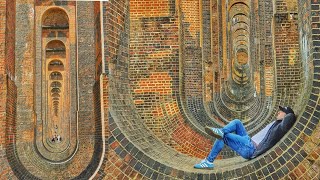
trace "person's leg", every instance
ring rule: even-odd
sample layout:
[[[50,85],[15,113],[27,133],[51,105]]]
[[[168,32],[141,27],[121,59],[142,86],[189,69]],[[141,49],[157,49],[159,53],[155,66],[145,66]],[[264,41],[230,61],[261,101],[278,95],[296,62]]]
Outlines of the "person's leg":
[[[240,120],[236,119],[226,125],[223,129],[219,129],[223,131],[222,135],[219,134],[218,137],[220,136],[224,138],[222,139],[216,139],[216,140],[207,158],[200,163],[195,165],[194,167],[197,168],[207,168],[209,165],[211,170],[213,167],[213,162],[218,155],[220,153],[224,146],[224,144],[228,145],[231,149],[235,151],[239,154],[244,158],[249,159],[252,155],[254,152],[255,148],[250,138],[247,133],[245,128]],[[216,133],[213,130],[218,128],[207,128],[207,126],[206,132],[211,135]],[[231,133],[233,132],[237,133],[235,134]]]
[[[224,141],[221,139],[217,139],[214,143],[214,145],[213,145],[211,150],[208,156],[207,155],[207,159],[209,162],[213,162],[223,148],[224,146]]]
[[[255,147],[250,138],[247,134],[247,136],[243,136],[231,133],[228,133],[227,135],[226,133],[223,139],[224,143],[229,146],[232,150],[236,151],[239,155],[246,159],[250,159],[255,150]]]
[[[244,126],[240,120],[239,119],[235,119],[233,120],[226,125],[226,126],[222,128],[222,132],[223,130],[224,134],[226,134],[234,132],[238,135],[242,136],[246,136],[248,135],[246,130]]]
[[[228,145],[231,149],[235,151],[244,158],[248,159],[249,158],[250,158],[255,149],[255,148],[249,136],[241,136],[236,134],[228,133],[227,135],[226,133],[223,139],[217,139],[214,144],[208,156],[207,155],[207,159],[209,162],[213,162],[223,148],[225,144]]]
[[[220,139],[224,137],[224,134],[226,134],[234,132],[238,135],[242,136],[246,136],[248,135],[246,130],[242,123],[239,119],[234,119],[234,120],[230,122],[225,126],[222,128],[214,128],[206,126],[205,128],[205,132],[210,135],[218,139]]]
[[[217,139],[212,147],[212,148],[207,158],[207,159],[209,162],[213,162],[223,148],[225,143],[225,141],[228,146],[231,146],[231,148],[240,154],[238,151],[239,151],[239,147],[240,147],[248,143],[248,138],[243,138],[247,136],[248,136],[245,128],[242,123],[239,119],[234,119],[234,120],[228,123],[222,130],[224,133],[225,138],[221,139]],[[229,132],[230,134],[231,132],[235,132],[238,136],[228,136]],[[251,144],[251,141],[249,137],[250,142]]]
[[[203,160],[199,163],[194,165],[194,168],[201,169],[213,169],[214,167],[213,160],[214,162],[214,160],[220,152],[224,146],[224,143],[222,139],[217,139],[212,147],[212,148],[209,154],[206,159]]]

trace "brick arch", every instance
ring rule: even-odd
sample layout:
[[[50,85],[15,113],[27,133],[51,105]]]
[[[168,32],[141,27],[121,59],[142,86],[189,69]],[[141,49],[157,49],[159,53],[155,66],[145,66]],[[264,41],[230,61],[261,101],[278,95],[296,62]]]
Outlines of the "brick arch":
[[[239,22],[234,24],[233,24],[231,28],[232,31],[234,31],[234,29],[247,29],[250,34],[250,29],[248,24],[247,23],[243,23]]]
[[[237,59],[240,64],[247,64],[248,62],[248,52],[242,48],[240,48],[236,53],[237,57],[238,55]],[[240,61],[242,62],[239,62]]]
[[[237,6],[242,6],[243,5],[247,7],[249,9],[250,9],[249,5],[250,6],[249,4],[248,6],[249,2],[245,2],[245,0],[231,0],[233,1],[228,1],[229,5],[228,7],[228,11],[231,11],[229,10]]]
[[[52,7],[54,8],[50,8],[43,13],[42,18],[42,25],[46,27],[47,26],[57,26],[68,27],[69,25],[69,17],[67,13],[63,8],[57,7]]]
[[[248,37],[249,38],[247,34],[235,34],[237,35],[235,39],[234,38],[235,42],[240,41],[248,41]]]
[[[248,24],[249,19],[247,15],[241,12],[239,12],[230,17],[231,21],[233,18],[236,18],[240,21],[238,22],[243,22]]]
[[[172,142],[164,142],[145,126],[144,119],[135,108],[148,100],[133,100],[130,89],[133,82],[128,79],[129,56],[130,52],[128,48],[129,30],[128,11],[123,11],[120,7],[128,7],[128,0],[110,0],[106,9],[106,14],[110,15],[112,11],[120,17],[108,16],[105,26],[110,27],[115,22],[122,22],[106,34],[107,43],[106,54],[110,55],[106,63],[110,72],[102,75],[101,92],[97,87],[96,93],[101,93],[106,125],[103,132],[99,131],[93,138],[98,138],[102,135],[106,139],[104,155],[97,147],[92,154],[97,155],[89,162],[83,163],[82,156],[86,156],[88,152],[83,150],[70,161],[62,165],[46,163],[45,158],[39,156],[32,150],[32,134],[25,130],[20,137],[18,146],[14,146],[15,142],[14,125],[9,120],[6,137],[6,149],[9,153],[7,158],[12,170],[16,174],[7,176],[25,179],[38,179],[37,175],[45,179],[49,174],[59,178],[89,179],[92,174],[96,172],[95,179],[234,179],[310,179],[319,177],[319,118],[320,110],[319,83],[320,69],[316,41],[310,47],[310,57],[301,63],[303,67],[297,66],[297,60],[288,59],[296,51],[282,51],[277,48],[277,60],[274,65],[278,73],[273,79],[281,79],[276,81],[275,100],[270,108],[272,112],[261,111],[257,119],[262,121],[247,124],[250,129],[250,133],[258,131],[260,127],[271,121],[277,110],[277,105],[289,104],[293,106],[296,102],[295,110],[299,113],[296,123],[287,135],[270,150],[258,158],[246,162],[237,157],[224,159],[216,162],[216,169],[212,171],[198,171],[191,167],[201,160],[193,156],[203,157],[205,153],[196,155],[192,154],[192,151],[207,151],[209,146],[210,140],[191,119],[190,112],[184,110],[186,106],[183,101],[183,91],[174,91],[173,98],[168,96],[157,102],[160,108],[152,112],[167,119],[167,117],[180,113],[172,122],[162,124],[165,130],[171,130],[176,128],[174,133],[178,146]],[[275,43],[278,48],[283,41],[291,41],[293,48],[299,41],[293,36],[287,36],[284,25],[293,25],[292,21],[288,22],[285,13],[275,13],[280,23],[275,23]],[[178,67],[180,63],[175,63],[170,72],[152,73],[145,76],[157,83],[170,79],[177,80],[177,72],[182,73]],[[299,88],[293,83],[289,87],[285,83],[301,75],[304,79],[303,100],[294,93]],[[157,89],[148,88],[147,81],[141,81],[142,91],[148,96],[153,96]],[[170,20],[173,29],[178,28],[172,24],[176,23],[175,18],[158,17],[154,19],[143,19],[143,24],[146,25],[154,20]],[[302,18],[314,17],[313,13],[306,13],[305,9],[311,1],[300,1],[308,4],[300,7]],[[142,61],[134,65],[159,71],[159,66],[152,64],[145,65],[146,61]],[[33,124],[26,121],[21,121],[16,125],[23,124],[18,128],[34,128]],[[166,51],[162,51],[158,54],[148,54],[148,58],[171,54]],[[161,48],[169,47],[178,49],[175,45],[166,41]],[[153,61],[161,66],[172,65],[169,61],[164,62]],[[262,42],[264,51],[268,52],[269,42]],[[202,51],[197,49],[191,52],[188,46],[184,51],[189,51],[188,55]],[[19,159],[16,154],[12,153],[12,149],[20,149]],[[168,95],[170,87],[158,91]],[[103,159],[101,166],[96,170],[96,162]],[[310,27],[310,35],[319,35]],[[100,148],[103,144],[99,141],[95,145]],[[27,58],[23,60],[26,64],[30,62],[26,53]],[[310,26],[304,21],[300,23],[306,27]],[[116,42],[108,39],[116,38],[121,40]],[[261,26],[267,24],[267,21],[261,21]],[[194,106],[190,108],[201,109],[201,106]],[[149,43],[148,46],[154,45],[158,48],[158,44]],[[198,105],[202,103],[190,103],[189,105]],[[24,97],[18,97],[21,103]],[[169,27],[167,24],[158,27]],[[295,73],[303,68],[303,72]],[[8,81],[9,85],[16,82]],[[193,157],[186,156],[189,152]],[[268,41],[268,36],[262,36]],[[285,67],[292,67],[293,71]],[[19,116],[28,115],[28,111],[26,113]],[[302,34],[309,33],[304,30]],[[168,98],[172,103],[167,103]],[[23,165],[18,161],[23,160]],[[167,40],[168,36],[161,40]],[[261,62],[269,65],[269,62]],[[152,99],[158,101],[158,97]],[[88,138],[86,134],[82,138]],[[84,164],[90,164],[83,168]],[[101,108],[98,103],[97,109]]]
[[[53,70],[63,71],[64,69],[64,65],[62,61],[57,59],[53,59],[55,60],[51,60],[48,64],[48,71],[55,71]]]
[[[249,13],[250,9],[249,7],[246,3],[242,2],[236,2],[232,4],[230,4],[230,5],[227,12],[231,14],[230,18],[231,17],[235,16],[233,15],[239,13],[238,11],[234,10],[234,8],[237,8],[243,6],[247,8],[243,10],[248,10],[246,11],[241,11],[241,13],[245,14],[245,16],[249,17],[250,11]]]
[[[69,179],[77,177],[85,170],[85,174],[80,177],[88,180],[93,171],[87,170],[96,167],[95,162],[91,163],[91,157],[95,160],[101,155],[100,151],[96,150],[97,153],[93,153],[95,147],[91,141],[84,138],[73,144],[68,144],[66,140],[59,144],[53,145],[49,144],[47,136],[37,140],[36,136],[42,133],[36,123],[45,123],[40,117],[40,113],[33,110],[40,106],[36,98],[44,91],[34,89],[41,87],[45,87],[40,83],[35,83],[41,79],[39,73],[48,68],[47,63],[43,63],[43,58],[48,58],[44,60],[50,60],[56,58],[53,56],[42,56],[45,52],[47,42],[53,39],[58,39],[63,42],[69,38],[65,43],[67,47],[52,44],[48,50],[50,54],[51,47],[56,48],[61,51],[67,49],[67,57],[71,58],[72,62],[68,64],[63,64],[68,68],[77,60],[75,52],[75,40],[77,37],[75,31],[75,3],[71,3],[71,7],[60,5],[70,16],[70,18],[63,18],[70,20],[70,27],[66,34],[65,31],[66,26],[43,27],[41,23],[42,14],[49,6],[43,4],[34,6],[33,2],[28,2],[21,4],[20,0],[17,12],[21,12],[23,17],[17,19],[22,38],[17,38],[17,41],[27,44],[25,48],[19,49],[22,51],[21,56],[17,55],[17,59],[24,59],[23,64],[34,70],[15,66],[18,73],[16,84],[18,84],[18,98],[25,95],[27,101],[20,101],[17,105],[18,108],[23,106],[22,111],[18,111],[16,121],[8,126],[9,129],[17,129],[12,137],[11,143],[6,147],[8,151],[7,155],[10,156],[11,167],[14,172],[9,176],[24,179],[44,179],[50,177],[54,177],[60,179]],[[86,115],[80,115],[80,119],[84,119],[91,122],[87,126],[92,126],[94,119],[90,108],[86,108]],[[91,62],[85,65],[89,69],[91,75],[92,69],[93,57],[87,54],[88,58],[83,61]],[[87,46],[86,51],[93,52],[92,48],[86,43],[80,44],[79,49],[83,48],[83,46]],[[78,129],[85,129],[84,133],[91,134],[95,134],[90,129],[82,126]],[[93,31],[87,30],[83,34],[88,34],[87,37],[93,37]],[[82,5],[84,10],[79,12],[79,14],[90,8],[91,2],[86,6]],[[87,13],[83,13],[87,18],[83,18],[87,20],[91,18],[94,22],[94,18]],[[85,148],[79,147],[80,142],[87,145]],[[55,33],[47,32],[52,29],[58,29]],[[64,149],[63,145],[72,146],[67,150]],[[40,150],[45,150],[49,153],[41,153]],[[23,12],[35,12],[27,15]],[[92,75],[86,82],[92,81]],[[52,103],[56,105],[55,99],[52,99]],[[42,1],[42,3],[51,3],[48,1]],[[36,143],[41,144],[38,149]],[[29,74],[23,77],[24,72]],[[81,112],[74,110],[75,114]],[[73,36],[65,36],[68,33]],[[31,91],[31,83],[34,87]],[[43,37],[46,41],[41,41]],[[76,94],[73,90],[72,95]],[[76,136],[71,137],[75,140]],[[44,32],[48,34],[43,36]],[[48,78],[48,72],[45,77]],[[67,23],[59,23],[63,25]],[[86,104],[90,104],[89,100]],[[38,132],[34,132],[35,128]],[[82,61],[78,64],[83,64]],[[74,82],[74,79],[69,80]],[[47,86],[50,87],[50,82]]]
[[[275,179],[283,177],[293,170],[294,166],[298,162],[303,162],[299,159],[304,159],[305,152],[301,157],[297,155],[291,159],[291,152],[285,153],[285,150],[291,149],[285,144],[291,144],[291,140],[295,140],[294,129],[299,127],[295,126],[286,136],[272,149],[257,159],[246,162],[242,162],[237,159],[232,159],[234,165],[229,165],[224,169],[220,169],[212,171],[197,171],[190,168],[194,164],[190,163],[185,163],[185,158],[180,155],[173,152],[162,146],[161,152],[154,150],[152,146],[148,146],[151,142],[152,136],[149,141],[143,138],[139,139],[141,144],[137,141],[133,140],[136,133],[130,126],[124,125],[123,121],[128,122],[132,117],[138,125],[137,128],[142,135],[148,136],[150,132],[141,127],[142,122],[140,121],[139,116],[133,116],[134,110],[130,109],[129,113],[123,113],[123,109],[130,108],[123,101],[113,95],[111,101],[114,107],[110,109],[109,118],[111,137],[108,142],[110,143],[110,156],[121,162],[122,167],[129,169],[128,173],[124,172],[120,173],[119,177],[144,178],[157,179],[155,178],[199,179],[233,179],[231,178],[255,179],[267,177],[271,179]],[[128,85],[122,81],[115,75],[124,71],[120,66],[111,66],[114,67],[119,67],[114,69],[110,75],[110,88],[123,93],[123,99],[129,99],[130,93],[119,88]],[[104,176],[101,172],[100,177],[112,178],[115,173],[110,173]],[[299,149],[303,142],[299,141],[299,145],[293,145],[294,151]],[[110,163],[111,169],[121,167],[116,163]],[[317,102],[319,98],[310,95],[310,99],[313,99]],[[120,58],[116,60],[126,63],[125,56],[124,59]],[[154,148],[158,148],[160,145],[153,142]],[[169,161],[163,154],[170,156],[171,158]],[[184,166],[183,168],[174,162],[178,162]],[[124,84],[116,86],[115,82]],[[302,174],[299,168],[296,173]],[[309,112],[315,112],[313,107]],[[175,155],[171,157],[169,153],[174,153]],[[277,103],[285,103],[283,102],[277,101]],[[302,117],[297,120],[302,121]],[[310,164],[306,166],[310,169]],[[104,172],[108,172],[107,167]],[[273,111],[277,110],[276,106]],[[315,158],[319,157],[315,154]],[[272,173],[275,169],[276,173]],[[307,80],[312,82],[312,79]],[[315,152],[315,147],[312,152]],[[152,155],[157,154],[157,157]],[[156,138],[154,141],[158,142]],[[187,159],[191,162],[193,160]]]
[[[238,50],[243,51],[245,51],[247,55],[248,53],[248,46],[245,44],[236,44],[235,49],[236,53],[240,51]]]
[[[55,81],[53,82],[52,82],[50,86],[53,87],[61,87],[61,83],[59,81]]]
[[[51,91],[51,93],[60,93],[61,92],[60,88],[52,88]]]
[[[47,43],[45,47],[46,50],[50,49],[54,49],[63,50],[65,51],[66,47],[65,43],[63,41],[59,40],[52,40],[48,42]]]
[[[53,72],[50,74],[50,80],[63,80],[63,77],[61,73],[57,71]]]

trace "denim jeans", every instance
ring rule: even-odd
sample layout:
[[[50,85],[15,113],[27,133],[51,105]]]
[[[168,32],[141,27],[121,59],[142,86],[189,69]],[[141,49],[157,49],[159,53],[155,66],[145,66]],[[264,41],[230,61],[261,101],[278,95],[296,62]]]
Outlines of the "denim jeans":
[[[224,131],[224,135],[223,139],[217,139],[214,144],[207,158],[209,162],[213,162],[214,160],[223,148],[224,144],[228,145],[231,149],[235,151],[241,156],[246,159],[250,159],[253,154],[255,150],[255,147],[247,133],[242,123],[239,119],[235,119],[232,121],[224,127],[222,129],[223,133]]]

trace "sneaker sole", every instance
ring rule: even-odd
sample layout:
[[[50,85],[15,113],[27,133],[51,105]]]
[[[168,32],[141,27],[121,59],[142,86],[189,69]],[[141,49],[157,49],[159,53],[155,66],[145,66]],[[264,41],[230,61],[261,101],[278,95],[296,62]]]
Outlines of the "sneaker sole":
[[[213,167],[211,168],[208,167],[204,168],[199,168],[193,167],[196,169],[200,169],[209,170],[213,170],[214,168]]]
[[[222,137],[221,136],[216,134],[212,131],[210,127],[206,126],[205,128],[205,132],[210,135],[218,139],[222,139]]]

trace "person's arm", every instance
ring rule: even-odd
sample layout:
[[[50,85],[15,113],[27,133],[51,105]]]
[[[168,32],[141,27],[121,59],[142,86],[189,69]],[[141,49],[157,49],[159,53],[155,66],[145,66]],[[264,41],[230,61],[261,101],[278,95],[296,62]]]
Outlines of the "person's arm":
[[[294,114],[290,113],[286,115],[282,121],[280,125],[280,129],[284,132],[286,132],[292,127],[296,120],[296,118]]]

